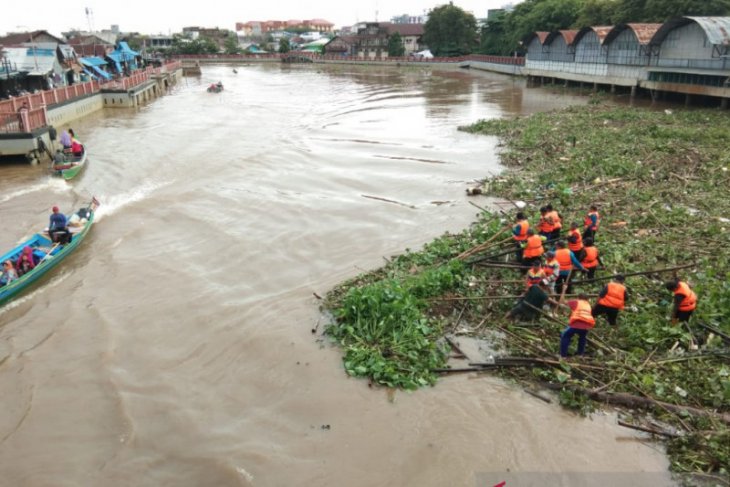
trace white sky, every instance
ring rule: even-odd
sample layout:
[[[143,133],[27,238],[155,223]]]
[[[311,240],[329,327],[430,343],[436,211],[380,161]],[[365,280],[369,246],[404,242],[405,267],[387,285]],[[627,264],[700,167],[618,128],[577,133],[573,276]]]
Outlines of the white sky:
[[[45,29],[56,35],[73,28],[89,30],[85,9],[89,7],[93,14],[93,26],[95,30],[109,29],[112,24],[118,24],[121,31],[133,31],[148,34],[179,32],[183,26],[218,27],[234,30],[236,21],[244,22],[250,20],[277,20],[322,18],[334,23],[337,28],[361,21],[374,21],[378,10],[377,21],[388,21],[392,16],[404,14],[417,15],[447,2],[443,0],[365,0],[361,2],[351,2],[339,0],[277,0],[271,1],[201,0],[164,1],[118,0],[33,0],[27,4],[18,0],[4,0],[3,12],[0,16],[0,33]],[[474,14],[477,18],[485,17],[488,9],[499,8],[511,0],[454,0],[454,4]]]

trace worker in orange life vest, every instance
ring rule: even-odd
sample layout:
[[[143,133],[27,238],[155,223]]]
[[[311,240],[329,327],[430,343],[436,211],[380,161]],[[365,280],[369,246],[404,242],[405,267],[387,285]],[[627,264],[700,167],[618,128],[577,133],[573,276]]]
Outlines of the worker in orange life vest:
[[[603,265],[598,250],[595,246],[592,238],[589,237],[584,240],[584,256],[581,263],[587,271],[586,277],[589,279],[593,279],[598,265]]]
[[[625,279],[623,275],[615,275],[612,282],[608,283],[599,293],[599,298],[596,304],[592,309],[592,314],[595,317],[605,314],[610,325],[615,326],[617,323],[617,319],[619,311],[624,309],[625,303],[628,299],[628,292],[624,284]]]
[[[559,274],[555,284],[556,289],[556,293],[561,294],[564,283],[567,287],[567,292],[570,293],[572,286],[573,270],[577,269],[581,271],[586,271],[582,264],[578,261],[573,252],[568,249],[564,241],[558,241],[556,245],[555,257],[559,264],[560,268]]]
[[[515,219],[515,224],[512,229],[513,239],[517,247],[516,254],[516,258],[518,262],[521,262],[523,257],[523,243],[527,240],[528,234],[529,224],[523,212],[518,212]]]
[[[666,283],[666,288],[674,293],[674,304],[672,314],[672,324],[675,324],[679,321],[688,322],[696,307],[697,297],[686,282],[680,280],[676,278]]]
[[[547,239],[551,238],[551,236],[554,230],[554,225],[552,221],[552,218],[547,215],[548,211],[546,207],[544,206],[540,208],[541,215],[538,226],[539,235],[543,236]]]
[[[592,238],[595,242],[595,235],[598,229],[600,222],[600,216],[596,205],[591,205],[590,210],[587,214],[584,220],[584,231],[582,236],[584,240],[588,238]]]
[[[536,235],[534,229],[531,228],[527,230],[527,237],[523,243],[521,244],[523,249],[522,262],[524,266],[532,266],[534,261],[540,262],[542,256],[544,252],[543,243],[545,241],[545,237],[538,235]]]
[[[560,355],[562,359],[568,357],[568,352],[573,335],[577,334],[579,338],[577,351],[577,355],[582,356],[585,352],[588,330],[592,329],[595,325],[595,319],[592,314],[590,305],[585,294],[580,294],[577,300],[568,301],[567,305],[572,311],[569,319],[569,323],[565,330],[561,333],[560,348]]]
[[[550,240],[555,240],[559,239],[561,235],[562,225],[562,219],[559,213],[555,210],[553,208],[551,204],[545,205],[546,213],[546,218],[550,220],[553,226],[553,230],[551,234],[548,238]]]
[[[582,261],[584,256],[584,249],[583,240],[580,232],[578,229],[579,226],[577,222],[570,223],[571,224],[567,239],[568,245],[569,250],[571,250],[579,261]]]
[[[559,275],[560,269],[560,264],[555,257],[555,251],[549,251],[545,253],[546,257],[546,261],[543,266],[543,270],[545,274],[545,277],[548,282],[548,285],[553,293],[555,292],[555,283]]]

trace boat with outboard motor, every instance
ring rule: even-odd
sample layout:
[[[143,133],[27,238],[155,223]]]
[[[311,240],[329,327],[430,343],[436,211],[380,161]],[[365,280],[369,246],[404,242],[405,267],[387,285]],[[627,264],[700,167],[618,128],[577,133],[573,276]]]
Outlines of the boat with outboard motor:
[[[10,262],[16,269],[20,268],[18,261],[25,253],[29,253],[33,261],[28,271],[6,283],[0,282],[0,306],[23,291],[53,268],[78,247],[90,230],[94,221],[95,211],[99,204],[97,198],[92,198],[90,203],[76,211],[68,220],[69,237],[55,242],[52,236],[48,234],[48,229],[34,235],[29,239],[3,255],[0,259],[2,263]],[[30,247],[30,252],[23,249]],[[8,277],[4,273],[2,277]]]

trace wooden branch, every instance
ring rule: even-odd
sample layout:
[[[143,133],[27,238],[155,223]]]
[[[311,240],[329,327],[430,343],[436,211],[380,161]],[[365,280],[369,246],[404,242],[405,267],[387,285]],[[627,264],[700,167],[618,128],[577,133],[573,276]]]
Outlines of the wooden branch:
[[[665,436],[671,438],[676,438],[682,436],[675,433],[670,432],[633,424],[618,420],[618,424],[621,426],[645,432],[657,435]]]

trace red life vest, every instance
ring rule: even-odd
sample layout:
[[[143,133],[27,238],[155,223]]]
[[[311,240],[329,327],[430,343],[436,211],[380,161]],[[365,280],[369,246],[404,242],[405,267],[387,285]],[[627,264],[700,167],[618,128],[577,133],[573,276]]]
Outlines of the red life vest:
[[[610,282],[607,286],[607,291],[606,295],[598,300],[598,303],[607,307],[623,310],[625,303],[625,293],[626,289],[625,286],[615,282]]]
[[[582,262],[581,262],[584,267],[588,269],[596,268],[598,265],[598,249],[594,246],[588,246],[584,248],[585,252],[585,256]]]
[[[520,233],[517,235],[513,235],[514,240],[519,242],[524,241],[527,239],[527,232],[529,228],[529,222],[526,220],[519,220],[516,225],[520,225]]]
[[[576,237],[575,243],[568,241],[568,248],[575,253],[580,251],[583,247],[582,238],[580,232],[576,229],[569,231],[569,237]]]
[[[540,269],[535,273],[531,267],[527,273],[526,278],[527,276],[527,288],[535,284],[539,284],[545,277],[545,273],[544,270]]]
[[[584,227],[593,231],[597,231],[599,226],[600,220],[600,214],[596,211],[590,211],[584,220]],[[591,217],[593,214],[596,218],[596,222],[594,225]]]
[[[526,247],[524,248],[523,255],[524,258],[533,258],[541,256],[544,252],[543,245],[543,241],[541,237],[537,235],[534,235],[526,239]]]
[[[595,318],[593,317],[590,303],[587,301],[578,299],[576,307],[572,312],[569,319],[569,326],[579,329],[589,329],[595,327]]]
[[[557,260],[553,258],[552,260],[547,261],[543,267],[543,271],[545,272],[545,276],[549,278],[550,277],[554,275],[556,271],[555,266],[555,264],[557,264],[559,269],[559,264]]]
[[[555,257],[560,265],[560,271],[567,271],[572,269],[573,267],[571,256],[570,253],[572,252],[568,249],[563,248],[555,250]]]
[[[674,293],[676,295],[683,295],[685,296],[683,300],[678,306],[679,311],[693,311],[696,307],[697,296],[690,288],[687,283],[680,281],[678,286]]]
[[[547,217],[552,218],[553,227],[555,230],[560,229],[562,228],[562,224],[561,219],[556,210],[547,213]]]

